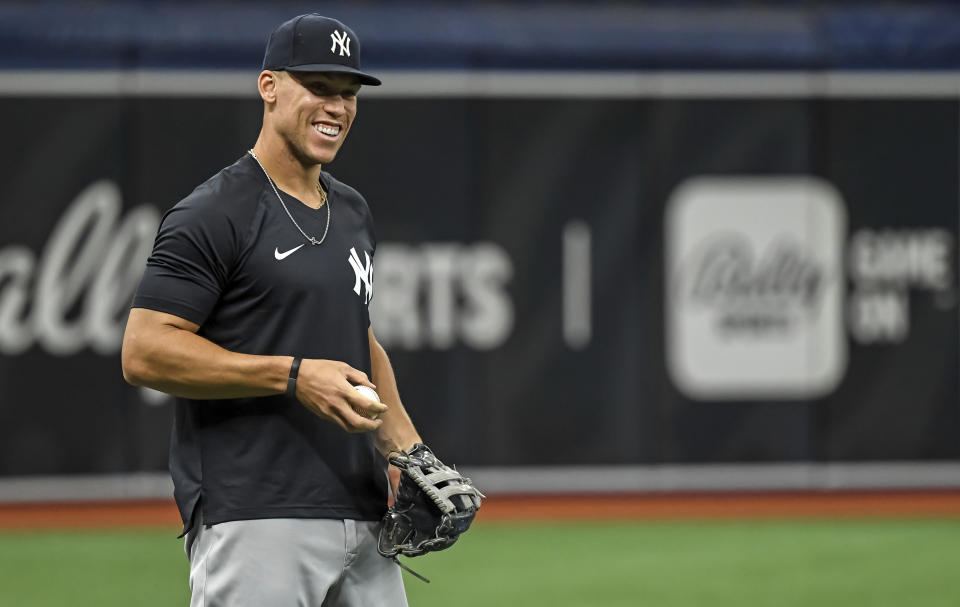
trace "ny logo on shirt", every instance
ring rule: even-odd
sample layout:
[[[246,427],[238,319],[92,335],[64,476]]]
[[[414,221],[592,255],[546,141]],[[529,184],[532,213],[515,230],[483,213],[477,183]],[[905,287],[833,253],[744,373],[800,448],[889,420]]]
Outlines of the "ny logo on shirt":
[[[369,304],[372,297],[373,281],[373,271],[372,262],[367,251],[364,252],[365,264],[361,264],[360,258],[354,247],[351,247],[348,261],[355,273],[356,279],[353,290],[357,295],[361,295],[361,282],[365,288],[365,304]]]

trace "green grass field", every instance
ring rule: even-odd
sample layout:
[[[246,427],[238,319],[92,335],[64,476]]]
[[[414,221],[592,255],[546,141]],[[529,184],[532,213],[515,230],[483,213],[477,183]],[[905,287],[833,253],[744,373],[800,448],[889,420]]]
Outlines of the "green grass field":
[[[411,606],[491,606],[503,607],[578,606],[736,607],[753,606],[960,606],[960,519],[932,520],[897,520],[874,521],[662,522],[531,524],[486,523],[478,525],[452,549],[406,562],[433,581],[429,585],[404,574]],[[174,531],[7,532],[0,534],[0,606],[167,606],[188,604],[186,559]]]

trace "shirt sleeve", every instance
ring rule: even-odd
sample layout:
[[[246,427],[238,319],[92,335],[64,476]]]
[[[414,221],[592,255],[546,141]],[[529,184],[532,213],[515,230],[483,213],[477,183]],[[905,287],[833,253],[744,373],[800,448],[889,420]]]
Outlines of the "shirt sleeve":
[[[171,314],[200,325],[206,320],[225,288],[239,245],[238,233],[230,219],[220,207],[203,200],[192,200],[188,198],[169,211],[163,218],[141,282],[132,303],[132,307],[144,308]]]

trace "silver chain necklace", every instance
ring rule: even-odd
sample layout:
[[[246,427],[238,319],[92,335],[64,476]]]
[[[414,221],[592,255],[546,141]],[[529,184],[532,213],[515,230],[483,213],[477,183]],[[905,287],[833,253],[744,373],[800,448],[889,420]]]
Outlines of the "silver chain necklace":
[[[327,215],[326,224],[323,234],[319,240],[314,237],[307,234],[296,221],[282,199],[276,186],[252,148],[247,152],[252,156],[263,171],[266,177],[282,206],[288,217],[305,239],[309,241],[311,245],[318,245],[322,244],[326,237],[329,229],[331,214],[331,201],[329,195],[326,197]]]

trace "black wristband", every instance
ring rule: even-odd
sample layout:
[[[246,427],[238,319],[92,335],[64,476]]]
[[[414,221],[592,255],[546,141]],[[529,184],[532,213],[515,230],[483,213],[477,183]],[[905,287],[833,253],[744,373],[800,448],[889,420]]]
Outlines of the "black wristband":
[[[302,359],[299,357],[294,357],[290,370],[287,385],[286,394],[296,397],[296,384],[300,366]]]

